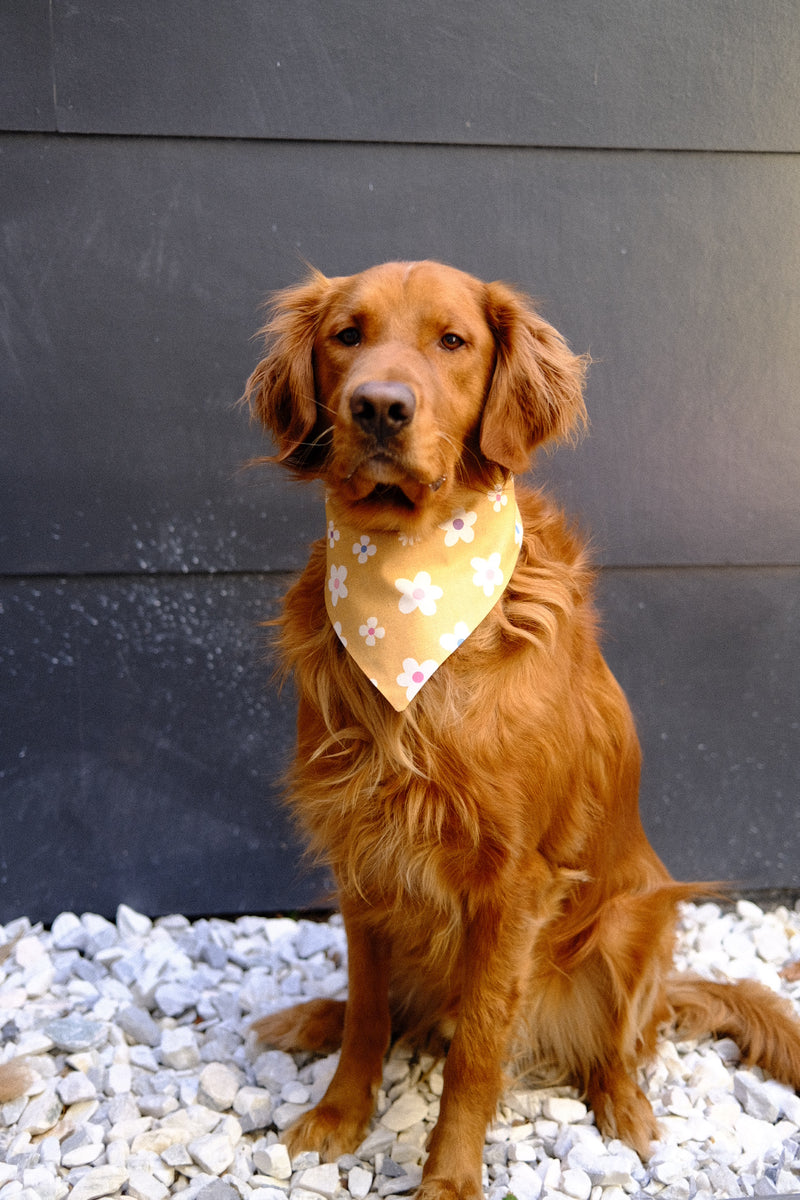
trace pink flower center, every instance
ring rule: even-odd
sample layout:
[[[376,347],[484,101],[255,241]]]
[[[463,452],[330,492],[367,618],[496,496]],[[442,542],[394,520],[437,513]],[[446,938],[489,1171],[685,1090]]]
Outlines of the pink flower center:
[[[419,670],[412,673],[412,682],[420,684],[424,682],[424,673]]]
[[[424,599],[425,595],[425,590],[421,588],[417,588],[413,590],[412,595],[413,598],[418,601]]]

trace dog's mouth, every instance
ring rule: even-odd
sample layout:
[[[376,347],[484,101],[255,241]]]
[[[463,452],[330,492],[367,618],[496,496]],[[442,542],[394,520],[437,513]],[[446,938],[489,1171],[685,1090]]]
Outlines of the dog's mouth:
[[[433,493],[439,490],[445,480],[444,475],[430,479],[427,474],[410,467],[397,457],[385,452],[377,452],[360,461],[343,482],[350,493],[351,501],[361,506],[375,508],[393,508],[412,513]]]
[[[381,484],[377,485],[357,503],[385,507],[394,507],[413,512],[416,507],[415,501],[405,492],[401,486],[394,484]]]

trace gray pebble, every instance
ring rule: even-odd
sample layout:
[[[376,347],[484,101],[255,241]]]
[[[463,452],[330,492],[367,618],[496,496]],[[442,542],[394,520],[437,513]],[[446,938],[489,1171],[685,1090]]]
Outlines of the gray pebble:
[[[58,1049],[71,1053],[87,1050],[98,1046],[107,1040],[108,1032],[105,1025],[76,1015],[72,1015],[46,1023],[44,1031]]]
[[[57,1083],[57,1092],[62,1102],[66,1105],[71,1105],[80,1101],[91,1100],[97,1096],[97,1090],[93,1082],[83,1072],[71,1071]]]
[[[218,1018],[223,1021],[230,1020],[239,1020],[242,1011],[238,996],[229,991],[213,993],[209,998]]]
[[[138,1096],[138,1108],[142,1116],[150,1116],[161,1119],[179,1108],[179,1104],[175,1096],[161,1093],[149,1093]]]
[[[376,1154],[387,1152],[393,1146],[396,1135],[390,1130],[377,1126],[366,1137],[356,1151],[359,1158],[369,1160],[374,1158]]]
[[[348,1176],[348,1189],[353,1200],[364,1200],[368,1194],[372,1185],[373,1179],[373,1173],[358,1165],[354,1165],[349,1169]]]
[[[303,1170],[320,1164],[320,1155],[315,1151],[305,1151],[296,1154],[292,1161],[292,1166],[295,1171]]]
[[[98,915],[62,914],[47,932],[24,919],[0,930],[0,946],[19,936],[1,978],[3,1056],[29,1055],[37,1077],[31,1094],[0,1107],[0,1200],[94,1200],[122,1192],[136,1200],[355,1200],[412,1193],[419,1181],[421,1150],[434,1122],[442,1086],[441,1066],[401,1044],[387,1060],[379,1101],[379,1115],[356,1152],[321,1168],[315,1151],[290,1157],[278,1140],[282,1130],[323,1095],[338,1056],[293,1056],[255,1044],[248,1021],[291,1000],[336,994],[345,981],[343,929],[339,918],[326,922],[255,918],[190,922],[181,915],[155,921],[120,906],[115,925]],[[624,1200],[624,1195],[678,1200],[715,1200],[741,1193],[769,1197],[800,1191],[800,1099],[754,1070],[744,1070],[733,1042],[662,1045],[643,1080],[668,1134],[645,1169],[620,1143],[602,1140],[573,1092],[563,1089],[513,1093],[501,1104],[497,1124],[488,1131],[484,1153],[488,1200],[501,1200],[510,1190],[521,1200],[589,1200],[587,1184],[599,1190],[595,1200]],[[757,920],[746,906],[739,917],[708,905],[685,907],[678,952],[682,967],[701,970],[711,954],[709,969],[724,975],[726,956],[748,959],[752,930],[759,930],[759,959],[778,988],[780,962],[768,956],[800,941],[800,914],[780,909]],[[782,990],[800,998],[800,984]]]
[[[81,922],[88,936],[85,948],[85,952],[89,957],[93,957],[101,951],[117,945],[120,936],[115,926],[110,922],[98,914],[87,913],[82,916]]]
[[[87,1127],[81,1127],[61,1143],[61,1164],[66,1168],[88,1165],[95,1162],[105,1152],[102,1137],[92,1136]]]
[[[405,1175],[406,1171],[404,1167],[398,1164],[390,1157],[384,1157],[381,1167],[381,1173],[388,1178],[399,1178]]]
[[[191,1167],[193,1160],[186,1147],[182,1142],[175,1142],[168,1146],[162,1151],[160,1156],[164,1162],[168,1165],[179,1169],[185,1167]]]
[[[184,984],[177,983],[166,983],[156,987],[154,994],[155,1001],[159,1008],[165,1015],[175,1017],[179,1016],[195,1006],[198,996],[195,989]]]
[[[45,1133],[55,1125],[62,1113],[62,1104],[53,1088],[48,1087],[43,1093],[30,1100],[25,1107],[17,1122],[17,1129],[26,1131],[32,1136]]]
[[[238,1091],[233,1102],[233,1108],[239,1118],[244,1132],[246,1133],[267,1127],[271,1120],[273,1105],[273,1098],[267,1089],[245,1086]]]
[[[132,1043],[154,1047],[159,1045],[161,1038],[161,1030],[159,1026],[147,1010],[135,1005],[129,1005],[117,1011],[116,1022]]]
[[[213,1175],[220,1175],[232,1164],[235,1154],[235,1150],[229,1137],[224,1132],[214,1132],[197,1137],[187,1145],[187,1150],[196,1164],[203,1170]]]
[[[162,1182],[146,1171],[132,1168],[127,1185],[126,1194],[134,1200],[166,1200],[169,1195],[169,1190]]]
[[[204,1067],[199,1079],[197,1102],[217,1111],[224,1111],[232,1107],[234,1100],[242,1082],[242,1078],[239,1072],[222,1063],[213,1062]]]
[[[143,1045],[133,1045],[130,1050],[130,1061],[132,1065],[146,1071],[155,1073],[158,1069],[158,1061],[151,1047]]]
[[[284,1084],[297,1078],[298,1068],[291,1056],[281,1051],[271,1050],[263,1053],[259,1056],[254,1065],[254,1075],[257,1083],[272,1092],[279,1095]]]
[[[356,1154],[346,1154],[339,1157],[337,1161],[342,1171],[348,1171],[357,1166],[361,1165],[361,1161]]]
[[[392,1195],[402,1195],[410,1192],[419,1187],[422,1174],[422,1168],[409,1166],[406,1173],[396,1178],[390,1178],[380,1184],[378,1188],[378,1195],[382,1197]]]
[[[116,925],[121,938],[145,938],[152,931],[152,921],[145,915],[137,912],[124,904],[119,904],[116,915]]]
[[[777,1120],[781,1112],[780,1098],[776,1093],[773,1081],[760,1079],[754,1072],[747,1070],[739,1070],[734,1073],[734,1094],[748,1115],[773,1123]]]
[[[211,1031],[201,1047],[201,1057],[204,1062],[220,1062],[225,1063],[233,1060],[243,1045],[242,1039],[238,1033],[217,1027],[215,1031]]]
[[[300,1104],[290,1103],[284,1103],[277,1106],[274,1110],[272,1116],[273,1123],[277,1129],[282,1131],[289,1128],[299,1117],[308,1110],[309,1106]]]
[[[109,1166],[103,1166],[92,1169],[77,1182],[70,1193],[70,1200],[98,1200],[102,1197],[112,1196],[121,1189],[128,1179],[128,1172],[120,1168]]]
[[[241,1194],[231,1185],[221,1180],[215,1180],[204,1187],[197,1194],[197,1200],[241,1200]],[[285,1198],[285,1192],[281,1194]]]
[[[186,1070],[199,1065],[200,1061],[200,1055],[195,1034],[189,1027],[182,1026],[172,1029],[166,1029],[162,1032],[160,1051],[162,1062],[167,1066],[177,1070]]]
[[[228,951],[211,939],[207,939],[203,944],[200,950],[199,957],[211,967],[216,970],[223,971],[227,965],[228,959]]]
[[[77,915],[70,912],[65,912],[57,916],[53,922],[51,929],[52,945],[59,950],[72,950],[83,951],[86,947],[89,935]]]
[[[295,952],[300,959],[307,959],[318,952],[325,951],[335,943],[332,932],[327,923],[301,920],[298,924],[298,929],[294,944]]]

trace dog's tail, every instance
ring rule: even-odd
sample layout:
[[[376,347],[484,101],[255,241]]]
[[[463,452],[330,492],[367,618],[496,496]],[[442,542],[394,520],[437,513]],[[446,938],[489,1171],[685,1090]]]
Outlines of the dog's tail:
[[[689,976],[672,976],[667,983],[667,998],[673,1012],[678,1035],[691,1038],[708,1034],[730,1037],[738,1044],[745,1065],[758,1065],[777,1080],[787,1084],[796,1090],[800,1089],[800,1024],[791,1003],[761,984],[747,980],[734,983],[722,983]]]

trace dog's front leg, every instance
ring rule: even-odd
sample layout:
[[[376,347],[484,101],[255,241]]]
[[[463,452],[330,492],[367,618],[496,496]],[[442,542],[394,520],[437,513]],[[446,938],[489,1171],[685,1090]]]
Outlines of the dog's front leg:
[[[481,1169],[486,1127],[494,1116],[504,1080],[503,1067],[530,958],[530,934],[517,914],[492,907],[478,912],[468,924],[463,965],[463,988],[457,1024],[444,1067],[444,1083],[439,1117],[429,1143],[429,1154],[416,1200],[478,1200],[482,1196]]]
[[[390,1027],[388,992],[389,970],[389,947],[383,939],[367,926],[356,905],[342,901],[342,908],[348,943],[348,998],[346,1003],[341,1054],[336,1071],[322,1100],[290,1128],[284,1139],[291,1155],[306,1150],[317,1150],[324,1161],[333,1161],[343,1154],[352,1152],[363,1138],[374,1109],[376,1095],[382,1079],[383,1059],[389,1045]]]

